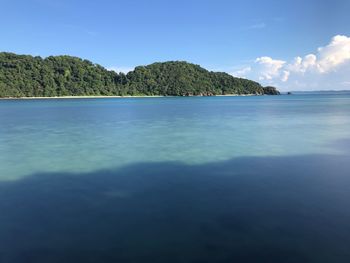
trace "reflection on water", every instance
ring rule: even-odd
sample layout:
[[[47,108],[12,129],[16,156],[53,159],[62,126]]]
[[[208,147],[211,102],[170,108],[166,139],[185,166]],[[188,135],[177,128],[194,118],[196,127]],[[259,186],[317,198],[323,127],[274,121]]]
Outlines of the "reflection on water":
[[[191,165],[174,162],[137,163],[120,168],[79,174],[63,173],[32,174],[18,180],[0,182],[0,262],[8,263],[93,262],[240,262],[348,262],[350,255],[350,211],[348,203],[350,199],[350,159],[348,155],[303,155],[287,157],[257,157],[235,158],[229,161],[197,165]]]

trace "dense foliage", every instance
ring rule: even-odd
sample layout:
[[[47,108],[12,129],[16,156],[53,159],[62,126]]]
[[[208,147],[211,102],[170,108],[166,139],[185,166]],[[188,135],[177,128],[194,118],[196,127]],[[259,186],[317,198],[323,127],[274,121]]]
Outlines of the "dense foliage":
[[[134,71],[125,74],[107,70],[101,66],[79,58],[68,56],[51,56],[44,59],[40,57],[34,57],[26,55],[18,55],[10,53],[0,53],[0,97],[39,97],[97,95],[172,95],[179,96],[202,95],[249,94],[275,94],[277,90],[271,87],[263,88],[259,83],[241,78],[237,78],[225,73],[207,71],[199,66],[185,62],[174,62],[156,63],[146,66],[136,67]]]
[[[280,95],[280,93],[275,87],[269,86],[267,86],[263,88],[264,90],[264,94],[269,95]]]

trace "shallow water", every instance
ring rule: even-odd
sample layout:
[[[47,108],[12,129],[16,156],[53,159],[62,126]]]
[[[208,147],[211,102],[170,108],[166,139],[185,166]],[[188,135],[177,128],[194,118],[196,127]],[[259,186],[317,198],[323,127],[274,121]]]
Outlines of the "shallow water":
[[[309,95],[246,97],[94,99],[62,100],[30,100],[0,101],[0,262],[248,262],[347,262],[350,257],[350,210],[347,205],[350,198],[350,96],[346,94]]]
[[[39,172],[91,172],[101,169],[115,168],[134,163],[147,162],[179,161],[188,164],[202,164],[230,159],[243,156],[287,156],[305,154],[334,154],[343,152],[332,144],[349,139],[350,121],[350,96],[302,96],[298,95],[274,97],[221,97],[199,98],[146,98],[122,99],[33,100],[0,101],[0,180],[14,180]]]

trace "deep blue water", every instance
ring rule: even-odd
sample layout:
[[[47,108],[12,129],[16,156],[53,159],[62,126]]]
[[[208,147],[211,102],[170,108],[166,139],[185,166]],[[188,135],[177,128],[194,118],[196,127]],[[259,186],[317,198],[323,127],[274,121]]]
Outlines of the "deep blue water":
[[[350,94],[307,94],[287,96],[186,98],[81,99],[71,100],[16,100],[0,101],[0,263],[83,262],[194,262],[349,262],[350,256]]]

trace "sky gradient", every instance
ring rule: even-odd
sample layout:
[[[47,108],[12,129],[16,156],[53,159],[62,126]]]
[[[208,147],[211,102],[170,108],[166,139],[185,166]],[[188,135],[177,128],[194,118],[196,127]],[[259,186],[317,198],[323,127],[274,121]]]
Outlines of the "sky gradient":
[[[220,0],[212,1],[186,0],[168,1],[164,0],[132,1],[120,1],[102,0],[98,1],[64,0],[59,1],[49,0],[0,0],[1,9],[0,24],[0,51],[44,56],[66,54],[84,58],[117,71],[127,71],[138,65],[144,65],[158,61],[177,60],[184,60],[198,64],[211,70],[228,72],[233,75],[250,78],[265,84],[277,85],[281,90],[350,89],[350,15],[350,1],[343,0],[323,1],[325,0],[295,1],[238,1]]]

